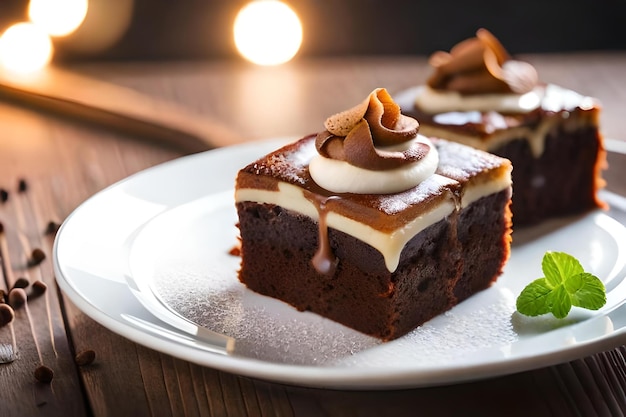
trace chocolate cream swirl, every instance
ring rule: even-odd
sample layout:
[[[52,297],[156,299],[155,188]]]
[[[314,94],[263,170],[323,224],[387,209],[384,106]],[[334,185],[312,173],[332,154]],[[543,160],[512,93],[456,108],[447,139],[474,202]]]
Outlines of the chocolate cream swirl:
[[[410,142],[418,133],[419,123],[413,118],[401,114],[400,106],[395,103],[385,88],[377,88],[365,100],[355,107],[329,117],[325,123],[326,130],[318,134],[316,140],[316,148],[319,154],[327,158],[346,162],[354,166],[370,170],[385,170],[397,168],[423,159],[430,149],[428,145],[418,142]],[[407,142],[408,148],[401,150],[386,150],[378,148],[397,145]]]
[[[401,113],[400,106],[395,103],[385,88],[377,88],[357,106],[329,117],[324,124],[326,130],[317,135],[315,145],[319,155],[311,161],[309,168],[312,178],[321,186],[333,192],[374,193],[379,194],[397,192],[408,189],[418,184],[435,171],[438,161],[438,154],[428,139],[418,134],[419,124],[416,120]]]
[[[498,39],[486,29],[482,28],[476,32],[476,37],[467,39],[454,46],[449,52],[437,51],[429,59],[429,64],[436,70],[427,81],[428,86],[437,90],[455,91],[463,95],[497,93],[508,93],[523,94],[531,91],[538,83],[538,75],[534,67],[529,63],[512,59]]]

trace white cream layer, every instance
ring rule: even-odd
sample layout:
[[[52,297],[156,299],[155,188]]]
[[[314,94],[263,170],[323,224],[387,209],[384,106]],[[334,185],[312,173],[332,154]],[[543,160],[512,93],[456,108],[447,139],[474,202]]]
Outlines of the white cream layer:
[[[385,194],[396,193],[412,188],[436,172],[439,160],[437,149],[433,146],[429,139],[421,135],[417,135],[415,139],[393,147],[380,147],[380,151],[391,152],[404,151],[412,144],[416,142],[423,143],[431,148],[424,158],[416,162],[395,169],[380,171],[368,170],[354,166],[344,161],[335,160],[318,155],[314,156],[310,162],[309,169],[311,176],[316,183],[325,189],[337,193],[376,194]]]
[[[589,121],[582,119],[570,119],[563,117],[569,113],[559,113],[579,107],[583,109],[591,109],[596,105],[596,101],[592,98],[553,84],[549,84],[544,87],[537,87],[532,91],[523,95],[509,94],[491,94],[471,96],[462,96],[455,92],[440,92],[426,86],[419,87],[414,103],[427,113],[435,114],[435,122],[443,124],[454,124],[454,119],[465,120],[475,112],[476,118],[475,123],[480,123],[481,116],[480,112],[492,111],[501,112],[525,113],[533,110],[541,106],[546,110],[555,112],[553,116],[547,118],[534,129],[525,126],[508,128],[496,131],[486,141],[474,136],[455,133],[451,133],[444,127],[431,126],[424,124],[420,126],[420,133],[432,137],[441,137],[486,151],[490,151],[497,148],[511,139],[525,137],[528,141],[533,154],[537,159],[543,153],[546,135],[557,126],[562,126],[567,130],[576,130]],[[455,112],[464,112],[463,118],[455,118]]]
[[[528,93],[522,94],[487,94],[463,95],[455,91],[446,91],[436,90],[428,86],[422,86],[418,90],[415,100],[415,104],[427,113],[434,114],[458,111],[489,111],[512,112],[524,113],[532,111],[540,106],[543,95],[543,88],[538,87]]]
[[[326,219],[328,227],[341,231],[358,239],[378,250],[384,256],[386,267],[390,272],[394,272],[398,266],[401,253],[407,242],[424,229],[443,219],[455,210],[455,202],[452,198],[399,228],[388,233],[377,230],[368,225],[346,217],[334,212],[329,212]],[[309,201],[305,196],[302,188],[283,182],[278,182],[278,191],[272,191],[256,189],[238,189],[235,193],[236,202],[250,201],[277,205],[289,210],[305,215],[316,221],[319,221],[319,214],[314,204]],[[502,191],[511,185],[510,175],[505,175],[495,181],[467,188],[462,198],[460,207],[465,207],[482,197]],[[454,180],[435,174],[429,179],[441,185],[455,184]]]

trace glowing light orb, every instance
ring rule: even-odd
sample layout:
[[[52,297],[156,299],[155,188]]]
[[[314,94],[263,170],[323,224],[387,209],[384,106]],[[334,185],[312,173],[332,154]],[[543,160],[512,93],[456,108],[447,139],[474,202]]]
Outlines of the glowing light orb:
[[[46,66],[51,59],[53,48],[50,38],[44,30],[34,24],[25,22],[16,24],[8,28],[0,37],[0,64],[10,70],[19,73],[30,73],[38,70]]]
[[[261,65],[277,65],[288,61],[293,58],[300,48],[302,41],[302,25],[296,13],[286,4],[277,0],[259,0],[248,4],[239,11],[234,23],[234,38],[237,48],[243,57],[254,63]]]
[[[65,36],[76,30],[84,20],[88,9],[88,0],[30,0],[28,13],[31,21],[37,25],[42,27],[50,36]]]

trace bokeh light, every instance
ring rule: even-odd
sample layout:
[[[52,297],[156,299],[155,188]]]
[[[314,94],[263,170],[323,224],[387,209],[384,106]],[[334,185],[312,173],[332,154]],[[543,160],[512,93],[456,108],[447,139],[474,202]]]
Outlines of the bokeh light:
[[[76,30],[81,24],[85,18],[88,8],[88,0],[30,0],[28,12],[31,21],[42,28],[51,36],[65,36]]]
[[[38,26],[32,23],[23,22],[15,24],[7,29],[0,37],[0,64],[7,69],[19,73],[31,73],[40,69],[47,65],[51,59],[53,50],[51,39],[45,31]]]
[[[296,13],[286,4],[277,0],[257,0],[245,6],[239,11],[234,24],[234,38],[236,46],[241,55],[252,62],[261,65],[277,65],[288,61],[294,57],[300,48],[302,41],[302,25]]]
[[[81,25],[72,33],[59,40],[60,45],[62,45],[63,50],[85,56],[96,56],[110,48],[122,39],[127,32],[132,22],[135,6],[135,0],[89,0],[86,15]]]

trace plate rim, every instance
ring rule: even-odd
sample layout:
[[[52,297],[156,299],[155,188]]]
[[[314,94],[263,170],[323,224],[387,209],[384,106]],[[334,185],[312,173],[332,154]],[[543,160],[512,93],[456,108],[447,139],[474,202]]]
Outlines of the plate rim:
[[[207,367],[244,376],[297,386],[343,389],[392,389],[425,387],[472,381],[519,372],[562,363],[618,346],[626,335],[626,326],[605,336],[578,343],[566,349],[561,348],[549,350],[538,356],[525,355],[489,363],[478,363],[465,368],[463,373],[459,374],[459,364],[448,367],[439,366],[435,369],[404,369],[396,367],[370,367],[364,368],[354,367],[301,365],[270,362],[254,358],[238,356],[226,356],[181,346],[172,340],[167,340],[145,332],[138,332],[136,327],[115,318],[93,305],[80,294],[65,274],[59,258],[59,246],[63,243],[65,227],[72,222],[75,215],[90,205],[101,195],[139,177],[149,176],[156,170],[167,170],[179,164],[185,164],[192,158],[211,157],[222,152],[235,152],[244,148],[269,148],[290,141],[293,137],[286,137],[253,142],[220,148],[171,160],[137,172],[97,192],[75,208],[61,224],[53,244],[53,264],[56,281],[63,292],[84,314],[113,332],[143,346]],[[611,311],[626,308],[623,302]],[[610,146],[619,153],[622,148]],[[617,140],[604,139],[611,142]]]

